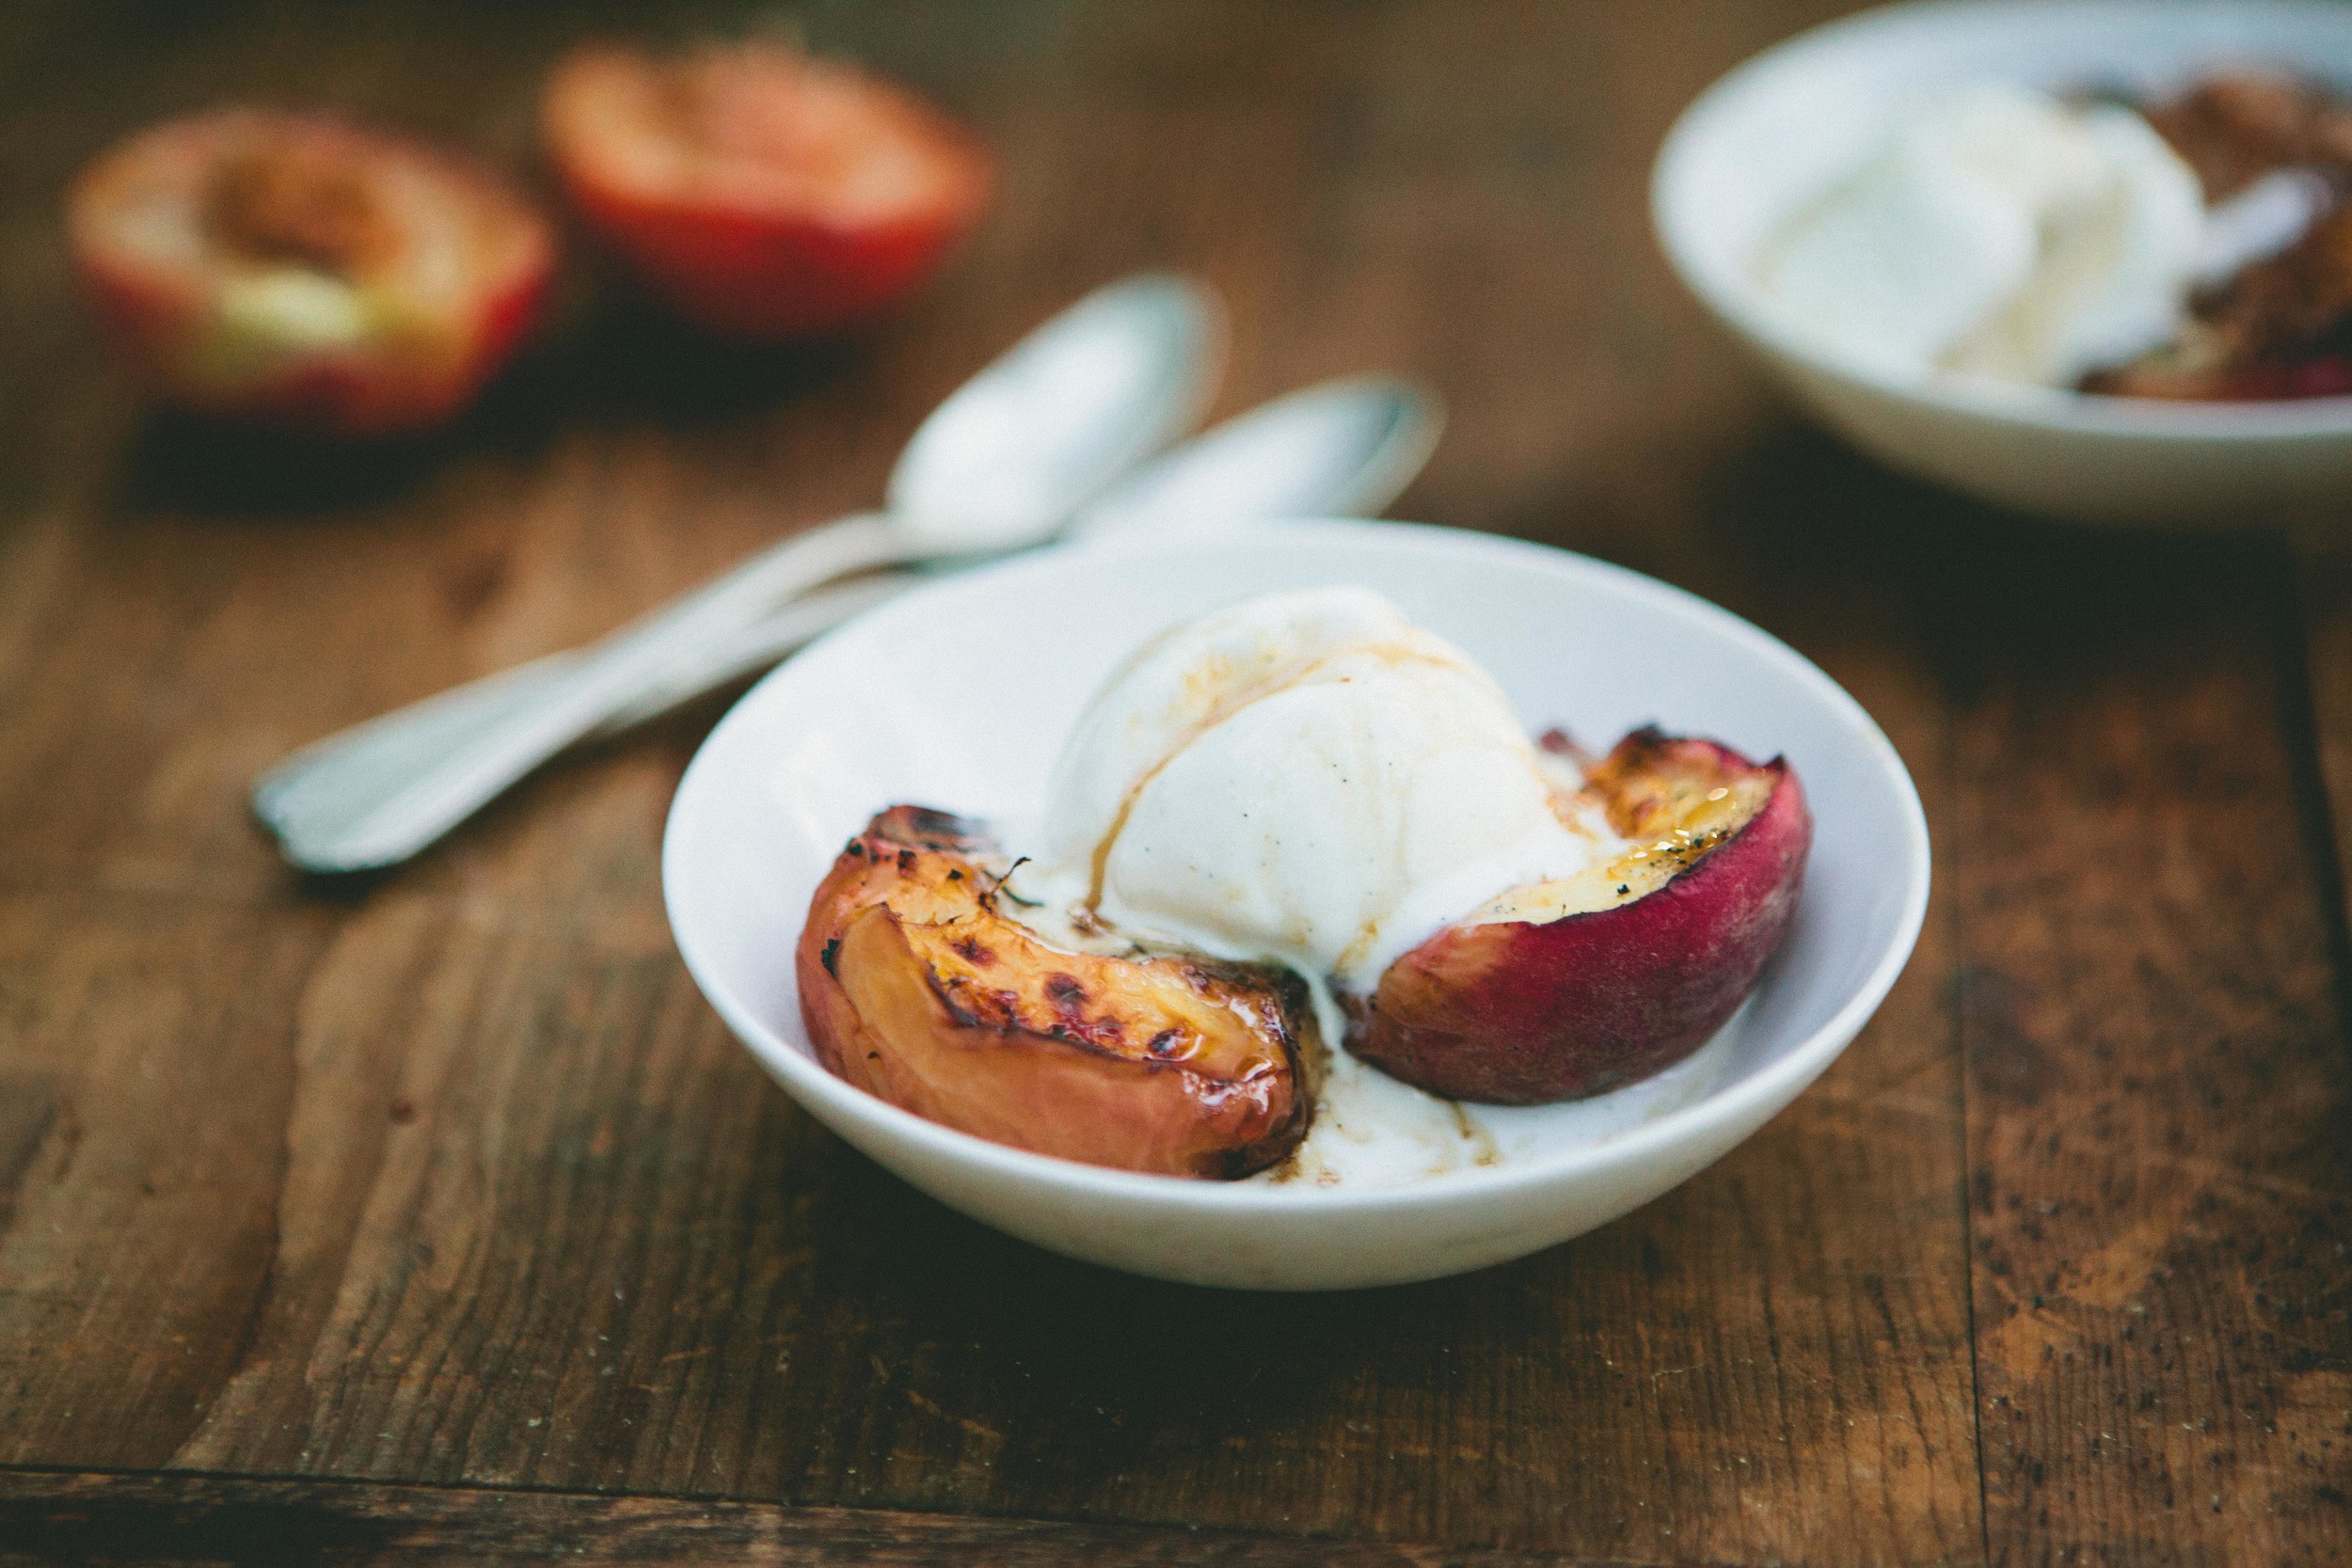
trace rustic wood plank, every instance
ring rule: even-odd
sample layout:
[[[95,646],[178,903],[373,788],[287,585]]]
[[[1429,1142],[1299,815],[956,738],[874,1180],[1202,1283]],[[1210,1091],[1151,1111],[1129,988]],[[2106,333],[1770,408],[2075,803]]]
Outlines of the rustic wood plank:
[[[2339,987],[2300,781],[2287,561],[2265,540],[2181,545],[2017,528],[1982,530],[1950,550],[1952,643],[1969,702],[1958,722],[1956,777],[1978,1314],[1989,1535],[1996,1561],[2317,1561],[2352,1552],[2352,1272],[2343,1245],[2352,1182],[2343,1133],[2352,1117]]]
[[[588,318],[448,442],[373,472],[256,474],[257,454],[130,420],[44,274],[24,275],[60,347],[47,497],[10,535],[29,569],[0,604],[0,880],[37,912],[80,897],[95,942],[152,957],[151,984],[211,999],[224,980],[195,934],[153,947],[141,921],[282,933],[257,1023],[206,1014],[167,1030],[173,1065],[232,1060],[262,1086],[241,1110],[276,1177],[216,1187],[183,1243],[244,1237],[235,1334],[206,1333],[167,1418],[102,1403],[135,1356],[64,1354],[24,1316],[1,1414],[15,1460],[707,1494],[805,1503],[1348,1534],[1665,1560],[1943,1561],[1980,1552],[1949,902],[1884,1014],[1817,1092],[1700,1181],[1580,1244],[1466,1280],[1342,1298],[1263,1299],[1159,1287],[1051,1259],[949,1215],[844,1152],[769,1089],[703,1006],[667,946],[654,873],[661,807],[707,714],[554,770],[420,867],[331,899],[285,877],[241,815],[244,776],[284,746],[411,695],[596,630],[778,531],[866,499],[919,410],[999,344],[1084,286],[1144,261],[1199,267],[1232,293],[1240,338],[1229,407],[1318,375],[1385,365],[1427,374],[1455,401],[1455,430],[1406,511],[1592,549],[1713,593],[1794,640],[1864,696],[1914,763],[1942,838],[1947,722],[1921,626],[1938,601],[1888,518],[1935,504],[1784,426],[1665,275],[1647,240],[1642,184],[1655,137],[1705,79],[1823,7],[1594,6],[1023,8],[983,24],[940,5],[817,13],[811,28],[942,89],[1007,151],[1006,205],[963,265],[909,317],[855,351],[775,365],[691,350],[625,311]],[[74,42],[10,110],[52,174],[154,106],[294,81],[508,149],[521,145],[531,75],[579,16],[387,3],[303,27],[274,8],[207,11],[97,92],[99,52]],[[79,1227],[41,1242],[72,1264],[65,1309],[224,1313],[139,1249]],[[16,1204],[107,1213],[128,1202],[123,1172],[29,1162]],[[67,1083],[59,1101],[124,1143],[155,1136],[170,1104],[118,1102]],[[66,1048],[9,1022],[0,1069]],[[0,230],[45,221],[28,182]],[[0,1120],[0,1159],[37,1134]],[[29,926],[20,960],[56,961]]]
[[[327,920],[316,914],[243,914],[183,909],[147,912],[0,895],[0,1462],[70,1451],[104,1452],[119,1464],[162,1464],[196,1426],[211,1392],[245,1354],[253,1310],[266,1294],[279,1240],[276,1208],[284,1176],[282,1132],[292,1086],[282,1068],[302,973],[326,938]]]
[[[1290,1539],[1215,1531],[1003,1520],[675,1499],[183,1476],[151,1477],[0,1472],[0,1565],[72,1562],[133,1568],[232,1563],[245,1567],[396,1564],[408,1568],[561,1562],[597,1568],[610,1564],[686,1561],[759,1568],[832,1564],[901,1565],[980,1561],[1010,1567],[1145,1568],[1174,1564],[1274,1568],[1570,1568],[1561,1556]],[[1586,1568],[1609,1568],[1590,1558],[1573,1560]]]

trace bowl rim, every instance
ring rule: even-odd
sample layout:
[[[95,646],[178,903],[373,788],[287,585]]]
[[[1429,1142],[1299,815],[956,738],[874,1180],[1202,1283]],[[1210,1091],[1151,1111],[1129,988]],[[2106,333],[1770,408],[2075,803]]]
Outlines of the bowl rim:
[[[997,1180],[1058,1189],[1071,1196],[1196,1212],[1341,1217],[1525,1194],[1685,1147],[1704,1146],[1729,1128],[1769,1117],[1828,1067],[1874,1014],[1910,958],[1925,919],[1932,873],[1927,820],[1915,786],[1893,745],[1861,705],[1811,661],[1756,626],[1700,596],[1624,567],[1553,546],[1433,525],[1343,518],[1297,518],[1260,524],[1237,538],[1197,541],[1117,540],[1056,546],[919,588],[851,624],[880,613],[915,613],[929,594],[1060,563],[1240,547],[1262,539],[1329,545],[1337,557],[1358,543],[1396,541],[1514,565],[1574,572],[1686,619],[1708,624],[1791,676],[1846,727],[1876,767],[1875,782],[1892,792],[1904,831],[1904,899],[1871,970],[1827,1021],[1772,1063],[1626,1131],[1526,1162],[1462,1171],[1426,1181],[1359,1189],[1210,1181],[1100,1167],[1002,1145],[936,1123],[854,1087],[767,1027],[722,979],[687,929],[683,827],[717,768],[722,738],[779,681],[790,678],[788,662],[755,684],[707,735],[681,778],[665,825],[661,883],[674,942],[699,990],[748,1051],[820,1120],[828,1111],[944,1162],[979,1169]]]
[[[2085,19],[2111,19],[2124,27],[2160,11],[2324,22],[2334,30],[2352,30],[2352,13],[2332,0],[1900,0],[1805,29],[1750,56],[1709,85],[1678,115],[1661,144],[1648,184],[1652,224],[1661,249],[1686,288],[1727,327],[1810,374],[1926,409],[2032,430],[2088,435],[2144,443],[2220,446],[2294,439],[2328,440],[2352,435],[2352,395],[2270,401],[2177,403],[2006,382],[1950,372],[1915,378],[1825,349],[1780,319],[1761,292],[1714,265],[1684,183],[1688,168],[1766,85],[1827,55],[1916,31],[1969,25],[2047,27]]]

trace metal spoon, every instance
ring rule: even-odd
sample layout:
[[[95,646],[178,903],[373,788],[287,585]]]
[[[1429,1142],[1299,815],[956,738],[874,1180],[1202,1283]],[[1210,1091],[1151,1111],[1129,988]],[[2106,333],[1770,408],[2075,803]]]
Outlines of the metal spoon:
[[[1201,538],[1279,516],[1377,515],[1422,468],[1442,430],[1445,417],[1436,394],[1414,382],[1367,376],[1316,384],[1230,420],[1149,463],[1081,512],[1064,536],[1090,543],[1144,534],[1164,538]],[[818,590],[682,663],[598,733],[615,733],[781,659],[816,636],[930,578],[931,572],[882,573]]]
[[[1424,467],[1444,427],[1443,411],[1435,394],[1419,384],[1385,376],[1326,381],[1277,399],[1220,424],[1135,472],[1085,509],[1066,531],[1069,538],[1089,540],[1149,532],[1164,537],[1202,537],[1224,529],[1279,516],[1377,515]]]
[[[304,749],[257,780],[253,805],[295,864],[317,871],[349,871],[392,864],[412,856],[546,759],[630,707],[678,661],[739,635],[793,594],[850,573],[914,561],[1009,550],[1052,538],[1077,509],[1193,422],[1222,368],[1222,309],[1205,287],[1168,275],[1145,275],[1099,290],[1045,324],[954,393],[922,423],[892,470],[882,513],[857,515],[799,534],[550,668],[547,660],[490,678],[504,699],[496,707],[453,700],[474,694],[465,687]]]
[[[1436,396],[1410,382],[1367,378],[1320,384],[1232,420],[1148,465],[1085,510],[1072,529],[1090,541],[1151,531],[1166,537],[1203,534],[1279,515],[1378,514],[1421,469],[1443,425]],[[302,787],[317,796],[346,780],[360,792],[381,791],[381,781],[427,768],[441,754],[506,721],[516,706],[533,702],[584,656],[568,650],[470,683],[338,735],[315,749],[327,758],[302,776]],[[598,736],[614,734],[777,661],[813,638],[927,579],[924,572],[877,573],[814,591],[684,657],[596,729]]]

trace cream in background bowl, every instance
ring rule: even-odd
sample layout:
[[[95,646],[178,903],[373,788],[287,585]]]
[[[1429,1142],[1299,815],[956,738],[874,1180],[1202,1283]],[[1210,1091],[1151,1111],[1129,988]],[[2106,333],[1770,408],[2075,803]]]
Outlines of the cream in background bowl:
[[[2340,86],[2352,81],[2352,8],[2313,0],[1935,0],[1878,9],[1805,33],[1748,61],[1704,92],[1670,131],[1653,174],[1653,214],[1665,253],[1687,285],[1827,425],[1889,466],[2002,505],[2092,522],[2183,527],[2237,524],[2333,509],[2352,500],[2352,398],[2267,404],[2196,404],[2103,397],[1945,372],[1919,379],[1844,357],[1791,323],[1760,284],[1756,261],[1783,224],[1871,158],[1900,117],[1939,94],[1992,80],[2058,91],[2090,86],[2142,97],[2170,93],[2218,69],[2250,65],[2280,69]]]

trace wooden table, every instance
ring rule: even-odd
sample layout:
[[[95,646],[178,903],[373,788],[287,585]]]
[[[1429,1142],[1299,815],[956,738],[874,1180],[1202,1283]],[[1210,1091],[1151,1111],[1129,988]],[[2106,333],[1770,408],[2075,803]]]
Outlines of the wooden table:
[[[2352,567],[2264,536],[2183,542],[2074,531],[1992,514],[1879,470],[1796,421],[1677,291],[1648,237],[1644,181],[1664,126],[1706,81],[1836,5],[1802,0],[813,6],[807,35],[922,84],[986,131],[1007,170],[997,214],[943,285],[866,342],[768,358],[693,348],[589,279],[557,340],[445,441],[372,461],[301,461],[143,417],[71,307],[55,217],[67,172],[135,123],[223,97],[318,99],[395,116],[527,163],[536,74],[565,41],[646,20],[628,8],[252,4],[18,7],[0,21],[0,1561],[1454,1563],[2306,1562],[2352,1551],[2352,1242],[2344,843],[2352,841]],[[1545,540],[1632,564],[1727,603],[1814,657],[1878,716],[1918,778],[1938,846],[1936,899],[1916,957],[1882,1014],[1818,1088],[1715,1168],[1620,1224],[1518,1264],[1419,1288],[1289,1299],[1182,1290],[1066,1263],[962,1221],[849,1154],[769,1085],[694,991],[667,938],[655,873],[664,805],[715,705],[553,767],[426,862],[356,887],[292,877],[246,816],[247,779],[292,746],[402,701],[600,631],[785,531],[871,500],[913,421],[977,363],[1087,286],[1146,264],[1196,270],[1231,296],[1236,332],[1227,411],[1324,374],[1394,367],[1438,384],[1455,420],[1400,515]],[[736,25],[721,5],[651,26]]]

